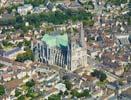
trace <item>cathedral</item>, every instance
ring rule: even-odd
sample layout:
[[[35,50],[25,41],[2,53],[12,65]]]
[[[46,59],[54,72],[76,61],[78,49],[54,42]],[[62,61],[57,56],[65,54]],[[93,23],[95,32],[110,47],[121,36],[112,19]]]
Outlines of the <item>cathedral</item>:
[[[72,23],[68,23],[67,27],[66,25],[66,30],[65,32],[55,31],[48,34],[44,34],[44,35],[41,40],[38,40],[34,42],[32,40],[32,49],[35,56],[35,60],[41,62],[46,63],[50,65],[56,65],[64,68],[68,70],[74,71],[75,70],[79,67],[84,66],[87,64],[87,52],[85,40],[84,33],[83,24],[79,22],[75,25],[72,25]]]

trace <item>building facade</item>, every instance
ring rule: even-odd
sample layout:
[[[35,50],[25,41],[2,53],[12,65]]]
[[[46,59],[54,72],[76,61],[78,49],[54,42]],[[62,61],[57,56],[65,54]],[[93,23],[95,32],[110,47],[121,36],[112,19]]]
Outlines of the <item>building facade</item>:
[[[85,42],[84,34],[83,25],[82,23],[79,23],[76,25],[78,30],[79,31],[75,32],[73,30],[73,25],[69,24],[66,28],[67,29],[67,33],[65,33],[62,35],[55,33],[50,34],[52,35],[46,34],[45,34],[41,40],[38,40],[34,42],[32,42],[32,49],[34,53],[35,57],[36,60],[44,63],[48,63],[50,65],[56,65],[60,66],[64,68],[72,71],[78,68],[78,67],[85,66],[87,63],[87,52]]]

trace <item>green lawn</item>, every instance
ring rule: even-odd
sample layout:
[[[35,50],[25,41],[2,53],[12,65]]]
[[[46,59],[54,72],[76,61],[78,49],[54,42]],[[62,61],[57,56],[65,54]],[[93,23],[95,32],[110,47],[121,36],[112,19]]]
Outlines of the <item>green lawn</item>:
[[[101,82],[103,81],[98,81],[96,84],[98,85],[96,86],[105,87],[107,83],[106,79],[105,81]]]
[[[4,46],[3,50],[8,51],[13,49],[13,47],[11,46],[4,47],[6,46]]]

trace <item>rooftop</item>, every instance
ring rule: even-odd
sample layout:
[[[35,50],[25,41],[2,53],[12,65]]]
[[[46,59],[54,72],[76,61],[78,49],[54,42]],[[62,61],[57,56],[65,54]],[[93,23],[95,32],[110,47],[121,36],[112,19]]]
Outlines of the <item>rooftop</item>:
[[[42,39],[42,41],[43,41],[48,45],[50,46],[48,47],[55,47],[55,46],[59,47],[64,46],[65,48],[68,44],[68,38],[67,34],[59,35],[61,34],[57,35],[53,35],[45,34]]]

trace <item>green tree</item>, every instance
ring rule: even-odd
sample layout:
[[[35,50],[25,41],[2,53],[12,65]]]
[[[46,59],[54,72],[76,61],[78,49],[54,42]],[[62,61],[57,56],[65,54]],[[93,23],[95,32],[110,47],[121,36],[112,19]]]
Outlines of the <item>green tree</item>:
[[[91,95],[90,96],[90,91],[87,89],[86,89],[82,92],[81,96],[84,97],[90,97]]]
[[[99,79],[101,80],[99,81],[103,81],[106,80],[107,77],[105,73],[102,72],[100,75]]]
[[[57,94],[55,95],[56,94],[52,95],[49,97],[48,96],[48,100],[61,100],[60,95]]]
[[[2,42],[3,46],[7,47],[12,46],[14,45],[10,42],[6,40],[3,40]]]
[[[33,61],[34,60],[34,56],[32,51],[31,50],[27,50],[25,53],[19,54],[18,55],[17,54],[16,61],[23,62],[27,60],[32,60]]]
[[[0,44],[0,49],[3,49],[2,44]]]
[[[65,80],[64,84],[65,84],[67,89],[70,90],[72,87],[72,85],[70,81],[66,80]]]
[[[5,93],[5,89],[3,85],[0,85],[0,96],[3,96]]]
[[[73,97],[78,97],[79,98],[80,97],[80,93],[75,89],[71,91],[72,98]]]
[[[15,96],[18,97],[21,93],[17,88],[15,91]]]
[[[107,80],[106,79],[107,77],[105,73],[101,71],[97,70],[93,70],[95,71],[90,74],[94,77],[100,78],[98,79],[101,81]]]
[[[26,86],[29,87],[29,88],[34,86],[35,85],[35,81],[33,79],[31,80],[27,82],[26,81]]]
[[[4,65],[0,63],[0,68],[4,66]]]
[[[28,4],[32,4],[34,6],[39,6],[40,4],[44,4],[45,5],[46,4],[48,0],[25,0],[25,3]]]
[[[86,89],[81,92],[79,92],[75,89],[71,91],[72,98],[73,97],[78,97],[76,98],[86,97],[90,97],[91,96],[89,92],[91,92],[87,89]]]
[[[92,1],[90,0],[88,1],[83,4],[85,9],[88,9],[86,10],[90,9],[94,9],[94,5]]]
[[[18,47],[22,47],[23,46],[23,42],[19,42],[17,45]]]
[[[30,47],[31,45],[31,41],[29,41],[25,39],[24,41],[24,45]]]
[[[23,95],[21,95],[21,96],[16,99],[18,100],[25,100],[25,96]]]

